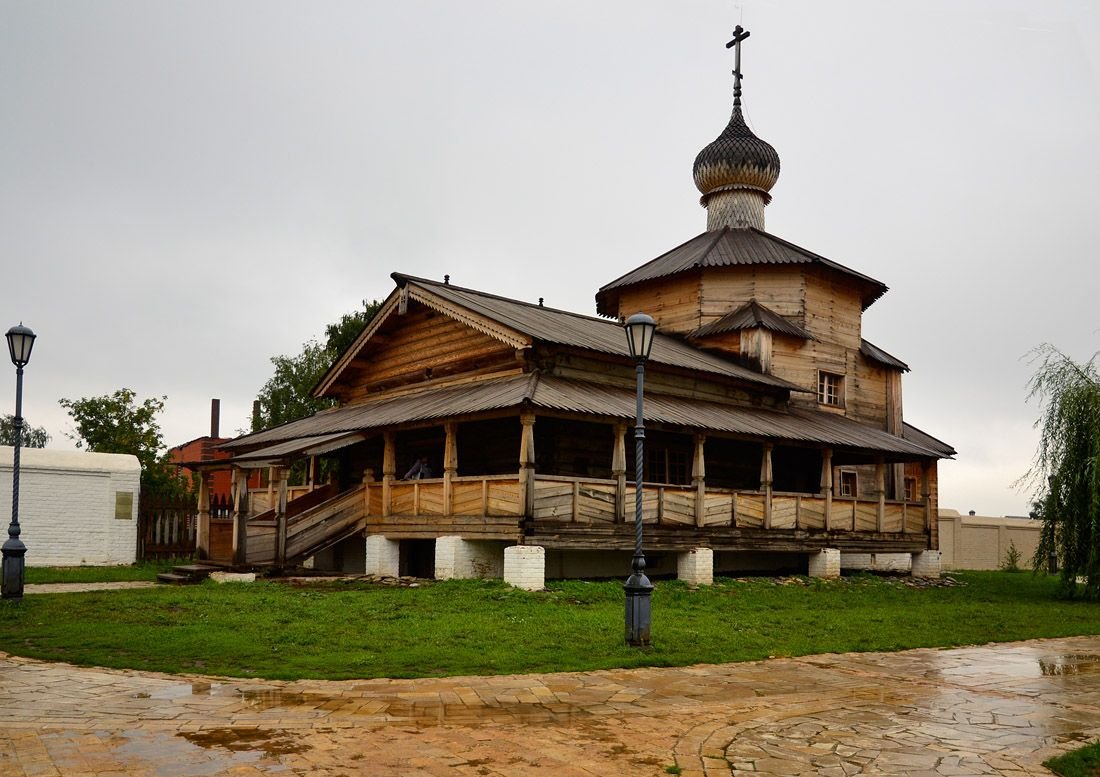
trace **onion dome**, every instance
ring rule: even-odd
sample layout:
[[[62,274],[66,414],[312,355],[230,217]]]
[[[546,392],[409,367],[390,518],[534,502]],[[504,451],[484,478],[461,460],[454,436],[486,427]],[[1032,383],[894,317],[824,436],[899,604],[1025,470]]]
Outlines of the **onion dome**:
[[[766,204],[771,198],[769,192],[776,182],[780,171],[780,160],[777,152],[770,144],[756,136],[748,127],[743,117],[739,94],[735,99],[734,109],[729,123],[717,139],[703,149],[696,157],[693,168],[694,182],[703,196],[701,201],[705,206],[710,197],[720,192],[738,190],[754,190],[762,194]]]

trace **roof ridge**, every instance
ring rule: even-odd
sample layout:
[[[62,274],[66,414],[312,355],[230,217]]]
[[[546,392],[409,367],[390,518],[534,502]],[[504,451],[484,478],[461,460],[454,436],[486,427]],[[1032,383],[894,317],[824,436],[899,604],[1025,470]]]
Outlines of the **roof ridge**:
[[[482,297],[519,305],[538,310],[566,315],[603,324],[613,324],[605,318],[576,312],[560,308],[556,308],[479,290],[469,287],[464,287],[395,272],[390,275],[396,282],[399,277],[406,281],[438,288],[444,288],[476,295]],[[406,284],[399,283],[399,287]]]

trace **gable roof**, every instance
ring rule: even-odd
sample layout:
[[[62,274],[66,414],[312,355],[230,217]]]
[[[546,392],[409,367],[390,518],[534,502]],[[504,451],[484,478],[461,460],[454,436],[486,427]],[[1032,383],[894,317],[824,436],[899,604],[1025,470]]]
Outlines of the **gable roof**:
[[[688,335],[689,338],[697,338],[746,329],[761,328],[801,339],[810,340],[816,339],[808,331],[786,319],[753,299],[744,305],[714,321],[701,327]]]
[[[537,341],[629,359],[627,340],[621,325],[617,322],[548,307],[394,272],[392,277],[398,286],[371,323],[329,370],[314,390],[315,397],[324,395],[386,319],[395,313],[402,296],[462,321],[488,335],[518,348],[528,347]],[[701,350],[675,337],[658,333],[655,338],[649,363],[708,373],[765,387],[801,392],[806,390],[780,378],[754,371],[735,362]]]
[[[866,309],[889,289],[885,284],[810,251],[756,228],[724,228],[705,232],[601,287],[596,296],[598,313],[609,316],[617,315],[617,290],[636,284],[676,275],[690,270],[703,268],[760,265],[815,265],[842,274],[862,286],[862,308]]]
[[[411,423],[435,421],[521,407],[532,407],[552,411],[632,419],[636,410],[636,396],[633,390],[544,375],[537,372],[526,375],[489,379],[470,384],[382,399],[321,411],[313,416],[245,436],[220,446],[227,450],[254,450],[244,458],[264,457],[303,450],[312,445],[343,439],[343,435]],[[737,435],[884,453],[905,457],[938,458],[955,454],[951,447],[906,425],[905,439],[834,413],[798,408],[779,410],[647,393],[644,408],[645,421],[687,428],[724,432]]]

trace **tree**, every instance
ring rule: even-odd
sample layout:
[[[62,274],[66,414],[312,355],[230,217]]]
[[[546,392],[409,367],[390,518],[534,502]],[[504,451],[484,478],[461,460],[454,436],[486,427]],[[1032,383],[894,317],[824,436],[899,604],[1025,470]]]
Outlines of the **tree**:
[[[1050,345],[1044,345],[1033,351],[1033,362],[1040,364],[1029,384],[1029,398],[1039,398],[1040,417],[1035,424],[1041,433],[1034,463],[1024,479],[1036,489],[1037,513],[1043,521],[1038,548],[1033,561],[1036,571],[1053,552],[1059,557],[1063,587],[1068,595],[1082,594],[1085,598],[1100,599],[1100,376],[1096,364],[1097,355],[1081,365]]]
[[[305,342],[298,356],[276,356],[270,359],[276,370],[256,395],[261,407],[258,417],[253,419],[253,432],[309,416],[332,405],[332,400],[313,398],[311,392],[337,358],[345,352],[377,313],[383,303],[377,300],[370,302],[363,300],[363,309],[350,312],[326,327],[324,345],[313,338]]]
[[[24,418],[23,422],[21,446],[31,448],[44,448],[51,441],[51,436],[44,427],[32,427]],[[0,417],[0,445],[13,446],[15,441],[15,433],[14,426],[15,416],[8,414]]]
[[[186,489],[186,483],[177,476],[173,465],[169,464],[157,417],[163,410],[167,397],[150,397],[138,404],[132,389],[122,388],[112,394],[72,400],[63,397],[58,403],[67,410],[75,425],[75,434],[66,434],[76,442],[76,447],[95,452],[131,454],[136,456],[141,466],[141,485],[144,494],[177,495]]]

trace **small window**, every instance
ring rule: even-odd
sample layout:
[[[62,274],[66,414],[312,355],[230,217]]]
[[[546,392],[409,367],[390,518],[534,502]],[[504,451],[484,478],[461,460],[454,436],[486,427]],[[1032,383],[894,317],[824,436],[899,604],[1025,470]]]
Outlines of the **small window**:
[[[839,474],[839,495],[846,497],[855,497],[858,493],[858,474],[854,471],[841,471]]]
[[[843,406],[843,384],[844,380],[843,376],[831,373],[820,371],[818,381],[818,401],[822,404],[835,407],[839,407]]]
[[[917,478],[909,477],[904,478],[904,497],[905,501],[918,501],[917,490]]]

